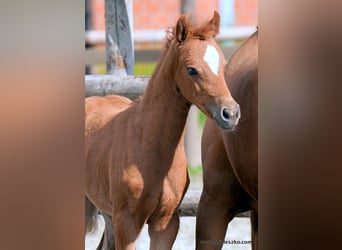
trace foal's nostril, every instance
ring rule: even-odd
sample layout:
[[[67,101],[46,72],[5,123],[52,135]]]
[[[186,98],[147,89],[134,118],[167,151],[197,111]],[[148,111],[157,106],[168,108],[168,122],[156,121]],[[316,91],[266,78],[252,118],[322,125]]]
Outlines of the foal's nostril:
[[[240,118],[241,115],[239,106],[232,108],[231,109],[227,107],[223,108],[222,107],[221,113],[221,117],[224,121],[229,122],[237,123]]]
[[[236,119],[239,119],[240,117],[240,111],[238,109],[236,112]]]
[[[223,108],[222,111],[222,116],[225,120],[229,120],[230,119],[230,115],[228,109],[227,108]]]
[[[240,117],[241,117],[241,113],[239,105],[227,105],[226,107],[222,107],[220,111],[221,112],[215,112],[214,114],[214,118],[215,118],[217,123],[219,126],[220,127],[224,129],[232,130],[238,125]]]

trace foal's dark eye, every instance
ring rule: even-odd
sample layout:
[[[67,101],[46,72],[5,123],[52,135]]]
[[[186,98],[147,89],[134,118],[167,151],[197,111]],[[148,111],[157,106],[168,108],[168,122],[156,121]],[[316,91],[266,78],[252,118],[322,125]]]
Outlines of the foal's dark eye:
[[[192,67],[188,67],[187,70],[187,71],[190,76],[194,76],[199,74],[198,73],[196,69]]]

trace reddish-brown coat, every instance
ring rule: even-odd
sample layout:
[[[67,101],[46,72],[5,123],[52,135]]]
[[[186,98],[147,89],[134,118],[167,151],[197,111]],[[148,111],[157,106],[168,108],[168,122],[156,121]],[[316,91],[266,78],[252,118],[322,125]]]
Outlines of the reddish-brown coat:
[[[179,221],[177,210],[187,189],[188,179],[184,149],[184,127],[191,102],[197,106],[211,118],[215,118],[220,125],[229,129],[233,129],[239,120],[234,117],[230,120],[222,119],[222,109],[238,111],[238,106],[231,96],[224,78],[224,57],[214,39],[219,27],[219,15],[215,12],[213,19],[205,24],[198,26],[190,23],[185,16],[180,17],[174,30],[169,36],[159,62],[150,80],[142,100],[133,103],[126,98],[118,96],[87,98],[85,102],[86,120],[85,126],[86,134],[86,164],[85,171],[86,195],[93,204],[103,212],[112,216],[114,226],[115,244],[116,249],[134,249],[134,243],[144,224],[148,222],[151,241],[151,249],[171,249],[178,231]],[[205,49],[209,44],[217,49],[220,56],[219,67],[219,74],[215,76],[203,58]],[[191,66],[195,68],[201,73],[197,76],[190,76],[186,69]]]

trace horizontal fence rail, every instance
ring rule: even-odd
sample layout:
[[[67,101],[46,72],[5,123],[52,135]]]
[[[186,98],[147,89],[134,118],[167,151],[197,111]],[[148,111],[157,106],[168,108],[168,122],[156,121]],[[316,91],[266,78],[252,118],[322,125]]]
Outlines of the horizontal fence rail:
[[[189,189],[185,195],[183,200],[178,210],[180,216],[196,216],[199,202],[201,194],[201,190],[199,189]],[[238,213],[237,217],[249,217],[249,212]]]
[[[179,214],[182,216],[196,216],[199,202],[201,194],[201,190],[199,189],[189,189],[185,195],[183,200],[178,210]]]
[[[103,96],[115,94],[124,96],[131,99],[135,99],[143,94],[148,83],[149,77],[145,76],[126,76],[104,75],[85,75],[85,97],[96,96]]]
[[[216,37],[217,41],[231,40],[235,40],[244,39],[248,37],[256,30],[256,26],[236,26],[238,27],[220,28],[220,33]],[[135,43],[155,43],[162,42],[165,37],[165,30],[134,30],[133,38]],[[100,31],[90,30],[85,32],[85,41],[86,45],[96,45],[105,44],[105,31]]]
[[[140,49],[138,45],[134,52],[134,58],[135,62],[155,62],[159,59],[161,51],[161,47],[152,46],[151,48],[151,44],[161,44],[165,37],[165,30],[135,30],[134,33],[134,41],[135,45],[150,44],[150,46],[144,47],[143,45]],[[90,30],[85,32],[85,42],[88,47],[85,52],[85,64],[91,66],[89,65],[101,64],[105,63],[106,57],[106,51],[100,47],[95,47],[98,45],[105,45],[105,31],[98,31]],[[241,27],[220,28],[220,34],[215,38],[219,41],[233,41],[245,39],[251,35],[257,28],[253,26],[243,26]],[[223,46],[220,46],[224,54],[227,59],[230,57],[237,47],[237,45],[231,44],[227,47],[225,43]]]
[[[141,63],[142,62],[146,63],[149,62],[157,62],[160,57],[161,51],[161,49],[138,49],[134,51],[134,54],[135,62]],[[91,49],[87,49],[85,52],[85,65],[103,64],[105,63],[106,53],[107,52],[103,49],[98,49],[95,48]],[[237,48],[239,46],[235,45],[231,45],[233,46],[221,46],[222,51],[226,59],[229,59],[230,57]]]
[[[178,210],[179,215],[183,217],[187,217],[196,216],[198,210],[198,206],[201,194],[201,190],[199,189],[189,189],[185,195],[181,204]],[[237,217],[248,217],[250,216],[249,212],[244,212],[237,214],[236,218]]]

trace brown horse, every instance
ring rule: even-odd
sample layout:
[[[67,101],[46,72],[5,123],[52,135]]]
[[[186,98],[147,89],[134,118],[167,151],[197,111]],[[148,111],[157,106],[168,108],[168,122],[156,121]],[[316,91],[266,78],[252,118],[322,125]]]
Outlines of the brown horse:
[[[202,137],[203,190],[198,209],[196,231],[196,249],[221,249],[228,224],[238,213],[251,210],[252,236],[252,248],[257,250],[258,206],[258,195],[257,176],[258,172],[257,143],[258,91],[258,35],[256,30],[238,49],[233,55],[225,70],[225,78],[232,95],[241,107],[242,118],[234,131],[227,132],[220,129],[210,120],[206,121]]]
[[[134,249],[135,242],[144,224],[148,223],[148,229],[151,240],[151,249],[170,249],[177,235],[179,224],[178,208],[188,187],[187,165],[183,146],[184,128],[190,105],[194,104],[223,129],[232,130],[238,123],[240,116],[239,106],[232,97],[227,87],[224,77],[225,60],[222,52],[216,43],[214,38],[219,29],[220,17],[216,11],[211,20],[201,25],[195,25],[184,16],[180,17],[173,31],[169,33],[163,52],[142,99],[135,102],[121,96],[92,97],[85,99],[86,165],[85,172],[86,196],[90,202],[103,212],[111,215],[114,226],[115,249]]]

